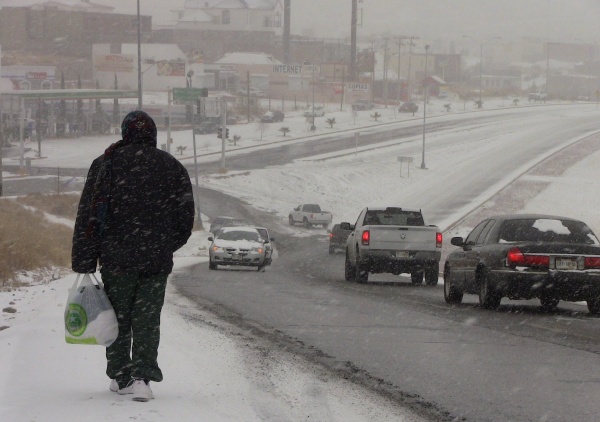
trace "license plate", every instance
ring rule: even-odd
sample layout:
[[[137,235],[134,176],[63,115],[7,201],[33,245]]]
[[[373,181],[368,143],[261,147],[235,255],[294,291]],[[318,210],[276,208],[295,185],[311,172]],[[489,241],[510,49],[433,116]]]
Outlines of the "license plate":
[[[241,255],[237,254],[233,254],[232,256],[232,260],[240,260],[242,259]]]
[[[555,262],[555,266],[557,270],[576,270],[577,268],[577,261],[576,259],[566,258],[556,258]]]
[[[409,256],[409,255],[408,251],[396,251],[396,257],[399,258],[408,258]]]

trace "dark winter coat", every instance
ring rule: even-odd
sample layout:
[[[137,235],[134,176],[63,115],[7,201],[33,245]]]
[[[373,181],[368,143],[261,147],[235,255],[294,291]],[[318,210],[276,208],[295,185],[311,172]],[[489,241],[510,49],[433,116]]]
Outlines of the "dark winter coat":
[[[176,159],[166,152],[156,148],[156,139],[138,140],[127,142],[112,152],[112,167],[108,208],[101,237],[90,234],[89,224],[95,185],[104,156],[97,158],[91,165],[80,202],[73,236],[72,269],[79,273],[95,272],[98,261],[102,268],[114,273],[138,272],[155,273],[171,273],[173,265],[173,253],[184,245],[190,237],[194,220],[194,207],[192,187],[187,171]]]

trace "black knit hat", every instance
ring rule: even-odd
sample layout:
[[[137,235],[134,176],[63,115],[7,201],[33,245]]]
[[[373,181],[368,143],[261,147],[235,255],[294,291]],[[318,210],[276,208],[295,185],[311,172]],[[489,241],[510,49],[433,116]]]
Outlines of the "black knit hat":
[[[145,112],[138,109],[127,114],[122,123],[121,128],[121,132],[123,140],[126,143],[131,142],[137,139],[152,143],[156,146],[157,134],[157,129],[154,120]]]

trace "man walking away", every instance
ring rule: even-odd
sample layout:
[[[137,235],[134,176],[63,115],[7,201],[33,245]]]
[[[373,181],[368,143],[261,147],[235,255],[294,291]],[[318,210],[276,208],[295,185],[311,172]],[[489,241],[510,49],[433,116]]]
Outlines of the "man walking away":
[[[106,350],[107,366],[106,373],[111,379],[110,390],[122,395],[133,394],[134,401],[147,401],[154,398],[149,381],[161,382],[163,377],[157,361],[160,332],[160,315],[164,301],[167,279],[173,267],[173,253],[186,243],[191,234],[194,218],[194,207],[192,187],[187,171],[173,156],[157,148],[157,130],[153,119],[145,112],[138,110],[128,114],[122,122],[121,130],[123,139],[113,144],[92,163],[80,201],[73,235],[72,268],[76,273],[94,273],[99,264],[106,292],[116,312],[119,325],[119,334],[116,341]]]

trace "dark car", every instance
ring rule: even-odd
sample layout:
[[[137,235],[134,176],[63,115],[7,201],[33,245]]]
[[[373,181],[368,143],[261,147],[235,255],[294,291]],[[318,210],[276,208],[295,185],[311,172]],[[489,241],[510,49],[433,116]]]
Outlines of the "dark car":
[[[340,224],[336,224],[328,231],[329,235],[329,254],[334,254],[338,250],[345,250],[347,240],[352,230],[342,229]]]
[[[264,114],[261,116],[260,121],[264,123],[281,122],[283,121],[285,116],[283,112],[278,110],[273,110],[275,111],[268,111]]]
[[[216,234],[222,227],[249,226],[251,225],[247,221],[239,218],[224,216],[219,216],[214,219],[211,223],[209,230],[212,234]]]
[[[504,296],[512,300],[538,298],[544,310],[553,310],[561,300],[572,301],[586,301],[590,314],[600,314],[600,241],[584,222],[569,218],[549,215],[523,214],[491,217],[478,224],[465,239],[453,236],[451,243],[460,248],[449,254],[444,267],[444,296],[447,303],[461,303],[464,293],[479,294],[479,304],[484,308],[496,309]]]
[[[211,121],[204,121],[194,128],[194,133],[199,134],[210,134],[217,133],[218,130],[220,126],[217,122]]]
[[[361,99],[355,101],[352,105],[352,109],[355,110],[372,110],[374,107],[373,103],[367,100]]]
[[[399,106],[398,111],[401,112],[406,112],[413,113],[413,114],[418,111],[418,106],[416,103],[412,102],[404,102]]]

